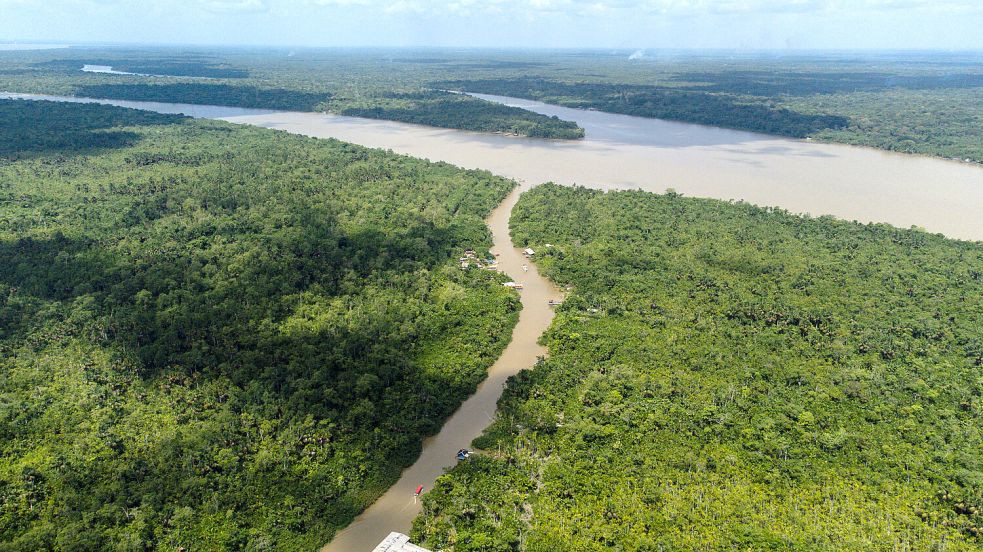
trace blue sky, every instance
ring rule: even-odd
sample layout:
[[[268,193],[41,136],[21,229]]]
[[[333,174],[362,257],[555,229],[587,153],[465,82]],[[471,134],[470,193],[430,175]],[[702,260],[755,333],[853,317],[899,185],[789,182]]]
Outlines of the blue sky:
[[[42,0],[0,0],[0,41],[120,42],[201,44],[312,46],[388,46],[559,47],[647,48],[828,49],[983,49],[983,0],[433,0]]]

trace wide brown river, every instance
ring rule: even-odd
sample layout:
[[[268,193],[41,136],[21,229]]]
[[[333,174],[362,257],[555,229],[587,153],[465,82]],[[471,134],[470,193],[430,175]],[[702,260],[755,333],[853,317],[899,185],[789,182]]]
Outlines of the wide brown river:
[[[566,108],[522,100],[481,96],[577,122],[587,130],[584,141],[553,141],[439,129],[384,121],[308,113],[278,113],[229,117],[225,119],[314,136],[334,138],[470,168],[481,168],[533,185],[546,181],[606,189],[628,188],[662,192],[671,187],[685,195],[744,201],[816,216],[830,214],[846,220],[889,223],[901,227],[917,226],[955,238],[983,240],[983,168],[977,165],[851,146],[818,143],[704,126]]]
[[[507,221],[520,191],[546,181],[606,189],[640,189],[661,192],[670,187],[686,195],[745,201],[815,215],[831,214],[843,219],[921,227],[959,239],[983,240],[983,168],[970,164],[855,147],[815,143],[733,130],[557,107],[536,102],[481,95],[488,99],[579,122],[586,129],[587,138],[573,143],[441,129],[393,122],[313,113],[283,112],[211,106],[1,94],[6,97],[68,101],[88,101],[230,121],[318,137],[328,137],[471,168],[482,168],[517,180],[522,185],[488,217],[501,269],[525,286],[521,293],[523,308],[510,343],[479,388],[444,425],[439,434],[426,440],[419,460],[403,472],[401,479],[325,548],[325,552],[368,552],[391,531],[407,532],[420,507],[412,492],[421,483],[428,491],[442,471],[455,463],[454,452],[466,446],[490,423],[505,380],[546,353],[536,342],[553,318],[547,301],[561,296],[511,244]]]
[[[533,185],[546,181],[607,189],[636,188],[659,192],[672,188],[685,195],[744,201],[819,216],[827,213],[848,220],[889,223],[901,227],[917,226],[955,238],[983,240],[983,168],[977,165],[851,146],[810,142],[712,127],[565,108],[525,100],[479,95],[485,98],[576,121],[587,130],[584,141],[555,141],[442,129],[385,121],[314,113],[284,112],[164,103],[97,100],[103,103],[245,123],[318,137],[328,137],[471,168],[481,168]],[[40,99],[44,96],[5,95]]]

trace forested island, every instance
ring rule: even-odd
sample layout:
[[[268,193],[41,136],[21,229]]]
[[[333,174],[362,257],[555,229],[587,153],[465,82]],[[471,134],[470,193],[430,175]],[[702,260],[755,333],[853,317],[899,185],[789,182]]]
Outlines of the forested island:
[[[808,137],[826,129],[839,130],[846,128],[850,122],[847,117],[820,114],[812,115],[798,112],[763,101],[749,101],[729,96],[671,87],[598,83],[566,83],[546,79],[518,78],[438,82],[434,85],[464,92],[473,92],[530,99],[576,108],[597,110],[628,115],[658,118],[801,138]]]
[[[420,444],[473,390],[507,342],[520,304],[495,272],[459,269],[456,260],[463,250],[488,248],[489,234],[482,219],[515,185],[501,178],[334,141],[306,138],[273,131],[99,105],[0,100],[0,395],[0,550],[188,549],[314,550],[387,488],[420,451]]]
[[[510,381],[495,424],[474,444],[485,452],[454,468],[425,499],[425,512],[414,524],[414,537],[432,550],[723,550],[804,549],[815,550],[980,549],[983,532],[983,439],[979,424],[983,399],[983,244],[945,239],[925,232],[807,217],[746,204],[637,192],[609,192],[545,185],[523,194],[510,222],[516,245],[535,249],[538,263],[555,282],[573,287],[546,336],[550,358]]]
[[[486,101],[467,95],[435,90],[427,90],[422,92],[404,93],[393,93],[360,101],[348,99],[333,99],[328,101],[327,110],[345,115],[390,120],[418,124],[483,132],[494,132],[539,138],[564,139],[578,139],[584,137],[584,129],[573,122],[538,114],[519,108]]]

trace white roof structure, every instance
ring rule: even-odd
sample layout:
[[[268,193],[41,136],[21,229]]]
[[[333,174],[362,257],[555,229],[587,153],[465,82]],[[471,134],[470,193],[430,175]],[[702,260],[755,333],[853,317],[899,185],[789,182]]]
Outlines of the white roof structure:
[[[431,552],[421,547],[411,544],[408,536],[397,532],[391,532],[382,542],[373,549],[373,552]]]

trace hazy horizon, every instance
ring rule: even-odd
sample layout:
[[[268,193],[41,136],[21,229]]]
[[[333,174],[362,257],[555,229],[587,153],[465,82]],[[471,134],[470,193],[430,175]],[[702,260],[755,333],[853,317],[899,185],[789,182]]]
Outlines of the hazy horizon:
[[[743,51],[972,51],[983,50],[983,3],[972,0],[722,0],[651,0],[635,2],[620,0],[444,0],[432,2],[397,0],[169,0],[147,3],[127,0],[0,0],[4,16],[0,24],[0,42],[28,42],[91,45],[222,46],[302,48],[388,48],[736,50]]]
[[[544,52],[590,52],[620,54],[643,53],[647,55],[660,53],[685,55],[690,54],[774,54],[778,56],[805,54],[892,54],[896,53],[903,54],[983,54],[983,46],[972,48],[859,48],[764,48],[654,47],[554,46],[464,46],[442,45],[324,45],[290,44],[249,44],[197,43],[164,43],[133,41],[129,42],[89,41],[59,42],[51,40],[10,40],[0,37],[0,49],[25,50],[89,48],[132,48],[179,49],[251,50],[293,50],[412,51],[445,51],[501,53]]]

